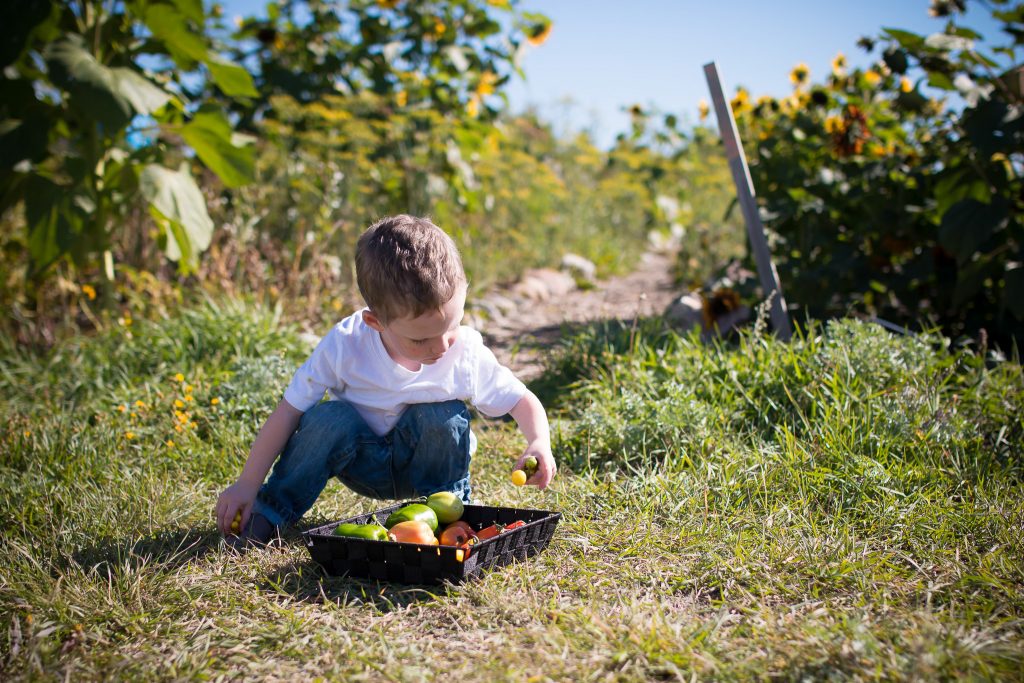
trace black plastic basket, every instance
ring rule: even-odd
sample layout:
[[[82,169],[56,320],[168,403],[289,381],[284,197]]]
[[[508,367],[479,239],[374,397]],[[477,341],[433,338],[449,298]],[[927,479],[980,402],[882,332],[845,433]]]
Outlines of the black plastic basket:
[[[561,517],[561,513],[541,510],[473,505],[465,505],[462,520],[478,531],[493,524],[506,525],[519,519],[527,524],[472,545],[468,556],[459,561],[455,547],[379,541],[337,536],[332,532],[341,523],[383,523],[390,513],[408,503],[400,503],[377,511],[334,522],[303,532],[303,538],[312,557],[329,575],[357,577],[399,583],[434,584],[446,581],[457,583],[479,576],[483,571],[508,564],[514,560],[524,560],[539,553],[547,546]]]

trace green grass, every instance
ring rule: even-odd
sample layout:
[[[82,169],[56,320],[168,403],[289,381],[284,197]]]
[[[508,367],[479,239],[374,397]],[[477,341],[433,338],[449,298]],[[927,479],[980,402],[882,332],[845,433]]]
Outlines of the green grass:
[[[237,475],[252,437],[306,351],[296,335],[265,311],[212,303],[170,319],[63,345],[43,360],[6,348],[0,361],[0,402],[7,418],[0,430],[0,673],[4,680],[256,679],[541,681],[948,679],[1021,680],[1024,667],[1024,428],[1024,382],[1019,365],[948,350],[939,337],[895,337],[873,326],[847,322],[805,330],[788,346],[754,334],[711,347],[664,330],[656,320],[586,329],[555,354],[538,390],[559,409],[555,435],[560,474],[547,492],[512,487],[507,477],[522,440],[507,423],[481,424],[481,446],[472,466],[476,496],[486,503],[560,509],[564,518],[545,553],[462,586],[411,587],[325,577],[292,532],[283,546],[236,557],[220,550],[210,514],[218,492]],[[332,483],[310,514],[310,524],[381,506]]]

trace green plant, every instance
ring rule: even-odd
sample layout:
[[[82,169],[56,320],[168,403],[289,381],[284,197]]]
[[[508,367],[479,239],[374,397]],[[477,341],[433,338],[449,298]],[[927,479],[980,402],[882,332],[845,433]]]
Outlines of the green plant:
[[[1002,45],[958,23],[956,3],[936,6],[950,17],[944,29],[928,37],[897,29],[884,30],[881,59],[868,69],[847,70],[844,57],[838,55],[832,73],[822,84],[811,84],[806,68],[794,70],[795,93],[782,101],[764,98],[752,103],[744,90],[733,101],[733,108],[750,147],[751,171],[773,244],[773,251],[788,299],[816,317],[840,316],[852,308],[909,324],[932,319],[953,335],[977,335],[981,329],[1005,347],[1024,334],[1024,210],[1019,153],[1024,143],[1019,57],[1021,8],[1000,0],[989,7],[1010,41]],[[962,111],[924,95],[924,85],[960,94]],[[864,39],[863,47],[874,51],[877,41]]]
[[[253,150],[235,137],[225,112],[208,98],[193,98],[190,78],[205,78],[227,98],[244,98],[257,95],[248,72],[222,57],[205,31],[209,16],[201,3],[189,1],[47,2],[31,1],[14,23],[3,26],[6,33],[0,112],[0,212],[23,205],[25,237],[17,243],[28,253],[27,284],[38,284],[53,264],[69,255],[80,268],[100,263],[103,298],[110,301],[114,276],[114,244],[122,230],[143,230],[141,223],[128,218],[140,200],[159,230],[158,240],[167,256],[187,271],[195,268],[199,253],[208,245],[213,228],[204,198],[193,177],[193,162],[185,156],[186,147],[230,188],[251,180]]]

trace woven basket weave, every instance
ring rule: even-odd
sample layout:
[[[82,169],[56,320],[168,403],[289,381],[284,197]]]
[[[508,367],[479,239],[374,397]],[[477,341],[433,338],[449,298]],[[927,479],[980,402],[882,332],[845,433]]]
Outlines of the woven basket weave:
[[[500,534],[472,546],[468,557],[463,562],[457,559],[455,547],[377,541],[337,536],[332,532],[341,523],[383,523],[390,513],[407,503],[400,503],[377,511],[330,523],[304,532],[303,537],[311,556],[329,575],[358,577],[398,583],[435,584],[447,581],[458,583],[477,577],[484,571],[507,564],[514,560],[524,560],[540,552],[547,546],[561,517],[561,513],[540,510],[474,505],[466,505],[462,517],[475,531],[494,524],[508,524],[517,520],[525,521],[526,525]]]

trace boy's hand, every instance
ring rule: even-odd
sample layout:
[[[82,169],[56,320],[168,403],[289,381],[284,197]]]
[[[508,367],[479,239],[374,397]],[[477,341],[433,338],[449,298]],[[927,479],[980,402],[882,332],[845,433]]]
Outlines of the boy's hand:
[[[529,444],[512,469],[524,469],[525,460],[531,456],[536,458],[538,464],[537,471],[526,481],[526,485],[534,485],[541,489],[545,489],[553,478],[557,469],[551,452],[550,443],[546,440],[538,440]]]
[[[215,517],[218,528],[223,535],[238,534],[247,525],[259,486],[253,486],[240,480],[233,484],[223,491],[219,497],[215,510]],[[237,512],[241,512],[241,518],[236,530],[232,528],[232,524]]]

